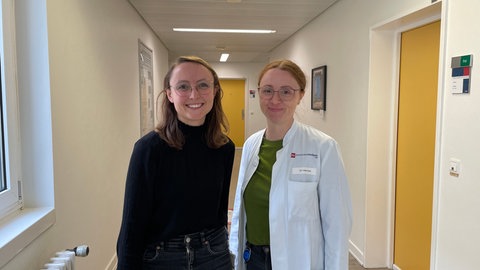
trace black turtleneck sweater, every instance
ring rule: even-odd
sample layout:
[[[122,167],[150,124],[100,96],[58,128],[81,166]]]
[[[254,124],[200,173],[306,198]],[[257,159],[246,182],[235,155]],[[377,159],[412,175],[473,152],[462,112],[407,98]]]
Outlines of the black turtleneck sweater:
[[[185,143],[182,150],[172,148],[153,131],[136,142],[133,150],[127,175],[122,223],[117,245],[118,269],[141,269],[142,261],[142,256],[147,246],[154,245],[177,236],[220,227],[227,225],[227,217],[228,199],[235,147],[232,141],[218,149],[211,149],[206,145],[204,137],[206,126],[194,127],[180,123],[179,126],[185,136]]]

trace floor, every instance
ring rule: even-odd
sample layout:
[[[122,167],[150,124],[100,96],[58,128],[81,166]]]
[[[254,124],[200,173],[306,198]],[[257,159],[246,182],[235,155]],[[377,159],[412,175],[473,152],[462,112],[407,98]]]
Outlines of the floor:
[[[358,261],[352,256],[350,256],[349,259],[349,270],[364,270],[368,268],[366,268],[362,267]],[[390,268],[369,268],[367,269],[370,270],[387,270]]]
[[[234,163],[232,174],[231,184],[230,188],[229,205],[229,209],[233,209],[234,199],[236,190],[238,174],[239,165],[241,157],[241,149],[236,149]],[[366,268],[363,268],[354,257],[350,256],[349,261],[349,270],[365,270]],[[368,268],[370,270],[388,270],[388,268]]]

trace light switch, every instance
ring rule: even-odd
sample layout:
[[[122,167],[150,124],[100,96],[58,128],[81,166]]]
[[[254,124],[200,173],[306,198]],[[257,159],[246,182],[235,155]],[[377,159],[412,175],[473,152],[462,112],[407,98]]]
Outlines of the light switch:
[[[451,176],[453,176],[458,177],[460,173],[460,160],[452,158],[449,162],[449,171]]]

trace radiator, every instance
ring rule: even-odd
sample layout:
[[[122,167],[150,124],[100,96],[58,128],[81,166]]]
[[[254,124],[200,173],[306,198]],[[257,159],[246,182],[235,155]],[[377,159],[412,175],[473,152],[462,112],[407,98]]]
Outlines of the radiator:
[[[72,249],[68,249],[63,251],[56,252],[56,256],[51,258],[49,262],[45,264],[41,270],[75,270],[75,257],[84,257],[88,255],[89,251],[89,247],[85,245],[81,245],[83,246],[78,246]]]

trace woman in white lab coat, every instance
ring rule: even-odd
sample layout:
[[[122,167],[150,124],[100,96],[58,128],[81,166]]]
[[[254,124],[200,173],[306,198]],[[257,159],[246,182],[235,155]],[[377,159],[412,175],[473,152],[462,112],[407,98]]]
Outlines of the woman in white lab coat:
[[[301,69],[290,60],[279,60],[268,64],[259,75],[258,89],[261,109],[267,120],[267,127],[247,138],[243,148],[230,235],[230,248],[235,258],[235,269],[242,270],[272,269],[276,270],[307,269],[324,270],[348,270],[348,240],[351,229],[351,202],[348,184],[338,144],[335,140],[317,129],[303,124],[294,119],[295,109],[305,94],[306,78]]]

